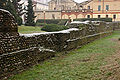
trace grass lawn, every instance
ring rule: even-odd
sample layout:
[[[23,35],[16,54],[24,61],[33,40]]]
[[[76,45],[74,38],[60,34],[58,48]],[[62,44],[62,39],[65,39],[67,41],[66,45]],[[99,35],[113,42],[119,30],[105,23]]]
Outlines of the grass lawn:
[[[116,66],[112,66],[117,60],[118,64],[117,64],[119,67],[120,59],[116,57],[113,55],[116,55],[120,48],[120,45],[118,39],[120,36],[120,31],[116,31],[118,32],[112,33],[114,34],[110,36],[99,40],[97,40],[87,45],[86,45],[79,49],[72,51],[68,52],[68,54],[62,53],[57,53],[56,56],[51,59],[46,60],[43,62],[35,66],[34,66],[28,70],[14,76],[8,79],[11,80],[102,80],[114,80],[109,78],[114,75],[112,71],[113,70],[109,70],[109,67],[114,67]],[[120,80],[120,79],[113,79],[116,80]],[[117,69],[116,69],[117,71],[119,70]],[[115,62],[114,60],[115,57]],[[114,56],[114,59],[113,57]]]
[[[41,27],[37,27],[36,25],[35,27],[29,26],[25,26],[23,25],[18,27],[18,32],[21,33],[25,34],[28,33],[36,33],[43,32],[45,31],[41,31]]]

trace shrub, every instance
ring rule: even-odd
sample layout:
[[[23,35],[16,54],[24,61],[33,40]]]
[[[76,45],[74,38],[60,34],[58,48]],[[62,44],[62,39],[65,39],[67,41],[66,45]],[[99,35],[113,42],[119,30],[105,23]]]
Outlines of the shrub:
[[[39,19],[35,22],[38,23],[44,23],[45,22],[47,24],[56,24],[63,25],[69,20],[67,19],[46,19],[44,22],[44,19]]]
[[[43,23],[36,23],[36,26],[45,26],[47,24]]]
[[[45,22],[47,24],[58,24],[60,20],[58,19],[46,19]],[[35,22],[38,23],[44,23],[44,19],[39,19]]]
[[[23,25],[22,24],[22,18],[20,17],[16,17],[17,21],[16,21],[19,26]]]
[[[53,24],[48,24],[44,26],[41,30],[49,32],[58,31],[64,30],[69,28],[66,26],[59,25]]]
[[[58,24],[59,25],[65,25],[68,20],[60,20]]]

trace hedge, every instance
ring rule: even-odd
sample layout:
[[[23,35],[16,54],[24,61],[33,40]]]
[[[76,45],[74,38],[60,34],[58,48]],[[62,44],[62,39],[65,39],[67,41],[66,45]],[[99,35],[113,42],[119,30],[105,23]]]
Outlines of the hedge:
[[[66,22],[70,20],[66,19],[46,19],[44,22],[44,19],[38,19],[36,22],[37,26],[39,23],[44,23],[45,22],[47,24],[52,24],[65,25]],[[74,21],[88,21],[86,20],[93,21],[99,21],[112,22],[112,18],[81,18],[79,19],[74,19]]]
[[[68,27],[66,26],[53,24],[48,24],[44,26],[44,28],[43,26],[41,30],[49,32],[59,31],[68,29]]]
[[[42,27],[46,25],[46,23],[36,23],[36,26],[42,26]]]
[[[44,22],[44,19],[39,19],[35,22],[38,23],[44,23],[45,22],[47,24],[56,24],[63,25],[69,20],[67,19],[46,19]]]
[[[44,19],[39,19],[39,21],[38,19],[36,23],[44,23],[45,22],[47,24],[58,24],[60,20],[56,19],[46,19],[44,22]]]
[[[112,22],[112,18],[83,18],[79,19],[74,19],[74,21],[88,21],[86,20],[93,21],[103,21],[108,22]]]

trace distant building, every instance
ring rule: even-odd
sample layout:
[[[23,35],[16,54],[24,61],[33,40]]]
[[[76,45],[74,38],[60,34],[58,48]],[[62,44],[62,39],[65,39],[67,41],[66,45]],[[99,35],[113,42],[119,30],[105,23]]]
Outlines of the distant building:
[[[47,3],[47,0],[32,0],[34,8],[34,10],[48,10],[49,7]],[[21,4],[22,3],[24,2],[24,6],[27,6],[28,4],[28,0],[21,0]]]
[[[73,10],[78,9],[77,6],[78,2],[77,4],[74,0],[52,0],[48,2],[48,10],[35,10],[35,15],[37,16],[36,19],[36,20],[39,19],[62,19],[62,15],[61,17],[62,13],[61,14],[62,10]]]
[[[52,1],[48,2],[49,6],[49,10],[71,10],[76,9],[76,7],[77,3],[73,0],[50,0]]]
[[[72,0],[51,0],[48,4],[49,8],[50,9],[45,11],[43,10],[35,10],[36,20],[39,19],[66,19],[73,18],[71,19],[86,18],[112,18],[114,22],[115,21],[120,21],[120,0],[89,0],[81,3],[77,3]]]
[[[89,15],[91,19],[92,18],[112,18],[114,22],[115,21],[120,21],[120,0],[91,0],[90,2],[84,5],[83,4],[83,8],[88,9],[93,9],[93,14],[88,15],[90,14],[88,14],[86,15],[88,19]]]
[[[33,8],[36,14],[36,10],[43,10],[41,11],[46,10],[48,10],[48,5],[46,1],[48,0],[44,1],[46,0],[42,1],[44,0],[32,0],[33,2]],[[23,5],[23,7],[27,9],[28,1],[29,0],[21,0],[20,4],[21,3],[25,3]],[[23,20],[23,24],[25,24],[25,22],[26,14],[25,14],[21,16]],[[26,12],[25,10],[24,12]],[[37,17],[38,17],[38,16],[37,15]]]
[[[48,4],[42,2],[35,0],[37,1],[33,0],[34,10],[48,10],[49,6],[48,8]]]

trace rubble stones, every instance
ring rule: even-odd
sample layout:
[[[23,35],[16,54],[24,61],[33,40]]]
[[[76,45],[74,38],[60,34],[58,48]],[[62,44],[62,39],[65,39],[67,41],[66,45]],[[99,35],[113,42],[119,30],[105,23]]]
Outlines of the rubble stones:
[[[14,18],[8,11],[1,9],[0,10],[0,32],[6,33],[7,32],[17,32],[18,30],[17,23],[16,23]]]
[[[52,56],[54,56],[56,50],[56,52],[66,51],[80,47],[97,39],[107,36],[111,34],[113,30],[112,26],[110,24],[102,23],[99,25],[89,25],[84,28],[80,29],[73,29],[60,32],[47,33],[34,35],[35,36],[30,36],[20,35],[17,30],[18,29],[17,25],[14,21],[14,17],[8,12],[0,9],[0,47],[0,80],[8,77],[13,74],[14,74],[18,73],[31,66],[38,63],[38,62],[43,60]]]

